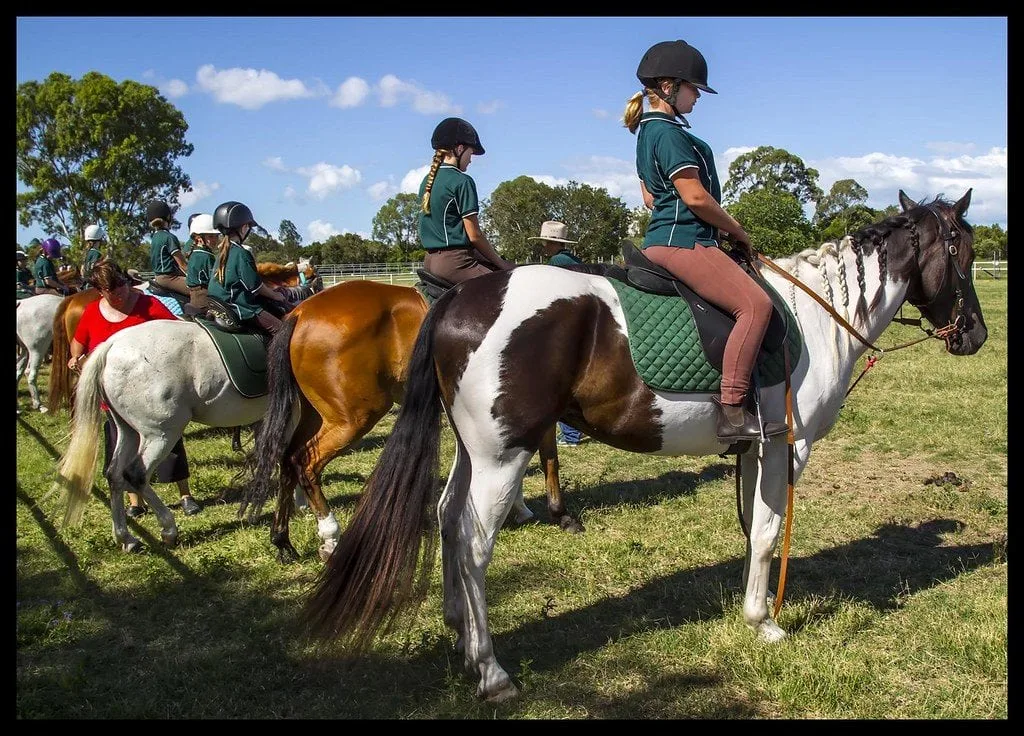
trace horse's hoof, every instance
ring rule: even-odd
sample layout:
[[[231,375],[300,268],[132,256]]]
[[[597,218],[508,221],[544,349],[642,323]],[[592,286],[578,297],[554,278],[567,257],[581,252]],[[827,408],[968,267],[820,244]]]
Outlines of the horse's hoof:
[[[515,525],[521,525],[526,523],[533,519],[535,515],[529,508],[524,506],[523,508],[518,510],[513,521]]]
[[[48,408],[42,405],[37,408],[39,412],[44,414],[48,413]]]
[[[127,553],[137,554],[142,552],[145,546],[138,540],[133,538],[131,541],[122,544],[122,550]]]
[[[787,637],[787,633],[771,619],[767,619],[758,626],[758,635],[760,639],[766,642],[772,643],[780,641]]]
[[[583,524],[570,515],[566,514],[559,519],[559,527],[563,530],[574,534],[581,533],[585,531]]]
[[[499,704],[518,697],[519,691],[506,674],[504,677],[500,679],[498,684],[486,690],[482,682],[478,687],[477,694],[491,704]]]
[[[336,547],[336,540],[330,540],[329,542],[325,542],[318,550],[319,556],[322,562],[327,563]]]
[[[172,548],[177,546],[178,542],[178,534],[176,529],[175,531],[170,533],[162,532],[161,535],[162,542],[168,547]]]

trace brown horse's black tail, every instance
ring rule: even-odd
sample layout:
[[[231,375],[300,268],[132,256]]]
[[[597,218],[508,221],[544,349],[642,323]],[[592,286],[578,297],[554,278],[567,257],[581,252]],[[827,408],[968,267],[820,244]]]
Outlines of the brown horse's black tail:
[[[305,618],[313,635],[346,639],[357,649],[366,647],[380,628],[389,629],[399,614],[411,604],[415,607],[424,599],[434,560],[435,534],[424,534],[435,526],[430,501],[435,501],[439,485],[438,470],[440,435],[440,392],[433,356],[433,338],[436,325],[457,290],[451,290],[436,302],[421,325],[409,364],[405,394],[399,416],[366,485],[355,514],[316,583],[306,607]]]
[[[72,409],[73,389],[72,372],[67,366],[70,356],[70,336],[67,331],[64,318],[72,300],[66,297],[59,305],[53,319],[52,360],[47,405],[48,411],[54,413],[65,407]]]
[[[283,463],[295,428],[289,426],[294,406],[299,399],[299,389],[294,375],[290,357],[290,343],[298,320],[294,315],[284,319],[284,325],[274,336],[268,345],[267,356],[268,403],[265,416],[257,426],[254,436],[254,446],[245,463],[253,473],[245,492],[245,502],[251,505],[250,514],[255,517],[271,494],[271,489],[279,469],[282,474],[293,474],[294,470],[289,463]],[[283,476],[279,481],[293,484],[297,479]]]

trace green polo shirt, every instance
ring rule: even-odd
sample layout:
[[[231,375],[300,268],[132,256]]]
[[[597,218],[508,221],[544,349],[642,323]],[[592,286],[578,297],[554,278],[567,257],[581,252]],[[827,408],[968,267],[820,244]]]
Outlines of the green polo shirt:
[[[208,287],[215,264],[215,257],[213,253],[201,246],[195,245],[188,258],[188,267],[186,275],[186,286],[191,287]]]
[[[31,283],[33,277],[31,271],[27,268],[23,268],[19,266],[17,268],[17,288],[20,292],[21,290],[32,292]]]
[[[231,305],[241,321],[253,318],[264,309],[258,302],[255,295],[263,283],[258,271],[253,255],[239,244],[231,241],[226,262],[223,282],[218,279],[216,268],[212,270],[208,287],[209,296]]]
[[[86,279],[91,278],[93,268],[97,262],[101,259],[103,255],[101,250],[94,246],[89,248],[85,256],[83,263],[83,274]]]
[[[33,267],[33,273],[35,280],[36,288],[51,288],[47,283],[47,279],[52,279],[59,282],[55,269],[51,261],[44,255],[40,255],[37,259]]]
[[[421,208],[419,216],[419,237],[424,248],[428,251],[456,247],[473,247],[463,224],[464,217],[478,213],[479,207],[477,192],[474,180],[464,172],[452,165],[444,164],[438,168],[430,194],[430,215],[423,213]],[[426,189],[427,178],[425,177],[419,189],[419,196],[421,201]]]
[[[579,264],[584,263],[575,256],[566,248],[562,248],[547,261],[549,265],[559,266]]]
[[[721,202],[721,190],[714,163],[713,153],[707,143],[688,132],[678,120],[664,113],[650,112],[642,116],[637,134],[636,161],[638,175],[654,199],[654,206],[643,243],[644,248],[654,245],[668,245],[692,249],[695,243],[706,245],[718,245],[717,230],[694,214],[681,199],[671,179],[674,174],[686,168],[695,168],[703,186],[716,201]]]
[[[195,246],[193,241],[190,236],[185,242],[181,243],[181,250],[187,261],[192,251]]]
[[[155,275],[161,275],[176,276],[181,275],[181,271],[173,257],[173,253],[181,251],[181,247],[177,237],[166,229],[155,231],[151,237],[151,269]]]

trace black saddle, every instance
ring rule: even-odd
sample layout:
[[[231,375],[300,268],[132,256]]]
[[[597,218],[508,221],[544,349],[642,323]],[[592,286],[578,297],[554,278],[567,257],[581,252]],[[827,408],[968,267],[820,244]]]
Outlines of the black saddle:
[[[455,284],[430,273],[423,269],[417,269],[416,273],[420,280],[414,286],[423,293],[427,300],[431,305],[447,291],[456,285]]]
[[[621,242],[625,267],[621,276],[616,273],[617,269],[609,269],[606,275],[623,281],[636,288],[649,293],[664,295],[679,295],[689,303],[707,360],[720,371],[722,367],[725,344],[735,323],[733,316],[702,298],[666,269],[652,262],[628,240]],[[740,262],[741,267],[771,296],[774,308],[761,348],[762,353],[776,351],[786,338],[786,321],[776,301],[777,297],[748,263]]]

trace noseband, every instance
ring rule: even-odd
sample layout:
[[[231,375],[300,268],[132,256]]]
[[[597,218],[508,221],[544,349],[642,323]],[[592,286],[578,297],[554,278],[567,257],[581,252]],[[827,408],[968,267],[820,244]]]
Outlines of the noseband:
[[[954,301],[952,319],[948,324],[931,332],[926,330],[933,337],[944,340],[948,351],[951,339],[964,331],[966,321],[963,314],[963,308],[965,301],[964,292],[968,279],[956,260],[959,250],[955,241],[959,241],[961,234],[953,231],[934,209],[928,206],[927,211],[936,217],[941,241],[946,252],[946,267],[942,281],[931,300],[922,304],[908,298],[907,301],[924,313],[937,299],[949,277],[951,270],[956,274],[957,283],[953,284]],[[920,239],[915,222],[911,220],[908,225],[911,235],[911,242],[919,269],[923,278],[923,270],[920,263]],[[901,320],[900,322],[921,326],[920,320]]]

